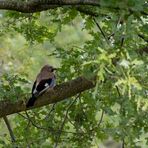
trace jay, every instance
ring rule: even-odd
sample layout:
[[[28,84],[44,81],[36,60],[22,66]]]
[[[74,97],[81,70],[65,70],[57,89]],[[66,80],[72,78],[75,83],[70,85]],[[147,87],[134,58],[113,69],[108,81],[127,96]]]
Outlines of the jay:
[[[45,67],[44,65],[37,76],[32,88],[32,96],[29,100],[26,105],[27,108],[33,106],[38,96],[45,92],[48,88],[53,88],[56,84],[56,80],[55,82],[56,78],[54,72],[55,69],[56,71],[56,68],[53,68],[53,67],[49,65],[45,65]]]

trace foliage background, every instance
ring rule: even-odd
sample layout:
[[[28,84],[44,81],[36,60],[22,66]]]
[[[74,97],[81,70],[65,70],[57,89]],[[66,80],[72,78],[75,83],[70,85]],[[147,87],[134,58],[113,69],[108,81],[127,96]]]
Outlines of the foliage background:
[[[1,64],[0,72],[1,76],[0,87],[0,100],[8,99],[11,101],[16,101],[19,99],[27,99],[30,95],[30,91],[33,82],[39,70],[44,64],[49,63],[60,69],[57,72],[57,83],[61,83],[83,75],[89,78],[97,74],[97,82],[96,87],[92,90],[87,91],[64,101],[60,102],[55,105],[51,105],[21,113],[13,115],[10,118],[16,140],[16,143],[11,143],[9,135],[1,118],[0,123],[0,143],[1,147],[11,147],[15,146],[22,147],[50,147],[56,146],[63,147],[96,147],[107,139],[112,139],[120,143],[126,147],[140,147],[145,148],[148,143],[148,99],[148,79],[147,52],[142,50],[144,46],[147,47],[147,20],[147,16],[140,13],[142,11],[146,11],[144,5],[145,1],[141,0],[121,2],[113,0],[111,1],[102,1],[103,7],[86,7],[85,9],[89,10],[98,16],[94,16],[84,14],[82,6],[81,12],[74,8],[59,8],[38,13],[29,14],[25,14],[9,11],[0,11],[0,37],[1,41],[0,46],[0,60]],[[124,9],[118,10],[112,9],[113,4],[114,5]],[[111,143],[106,142],[105,145],[111,147]],[[133,12],[127,11],[132,8]]]

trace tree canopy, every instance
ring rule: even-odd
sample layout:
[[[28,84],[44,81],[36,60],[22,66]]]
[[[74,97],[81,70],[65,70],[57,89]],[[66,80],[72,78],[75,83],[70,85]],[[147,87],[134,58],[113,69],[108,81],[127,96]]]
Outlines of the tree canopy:
[[[0,37],[1,41],[0,46],[0,117],[4,120],[0,120],[0,147],[28,147],[32,148],[41,147],[46,148],[53,147],[92,148],[102,147],[103,145],[109,148],[116,147],[146,148],[148,143],[148,65],[147,67],[148,59],[147,55],[148,53],[148,3],[144,0],[127,0],[125,1],[113,0],[19,0],[0,0]],[[26,103],[31,95],[31,88],[35,78],[41,67],[47,63],[58,68],[56,73],[57,85],[53,91],[48,91],[39,97],[32,108],[26,108]],[[113,143],[109,142],[111,138]]]

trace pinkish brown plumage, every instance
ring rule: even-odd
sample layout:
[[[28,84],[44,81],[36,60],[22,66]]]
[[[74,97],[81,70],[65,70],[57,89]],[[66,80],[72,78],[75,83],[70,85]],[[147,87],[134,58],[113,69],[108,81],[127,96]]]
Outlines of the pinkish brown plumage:
[[[56,70],[56,68],[53,68],[53,67],[49,65],[46,65],[42,67],[39,74],[37,75],[36,80],[34,83],[33,87],[32,88],[32,96],[29,100],[26,106],[26,107],[30,107],[34,105],[34,103],[38,96],[44,92],[49,88],[53,88],[55,86],[55,82],[56,76],[55,78],[54,70]]]

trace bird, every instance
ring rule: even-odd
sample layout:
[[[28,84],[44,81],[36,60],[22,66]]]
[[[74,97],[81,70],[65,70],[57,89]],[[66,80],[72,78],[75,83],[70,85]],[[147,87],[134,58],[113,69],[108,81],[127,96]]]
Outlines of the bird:
[[[42,94],[49,88],[53,89],[55,87],[56,83],[56,77],[54,71],[57,70],[57,69],[52,66],[47,64],[48,65],[44,65],[41,69],[38,75],[37,76],[32,88],[32,93],[31,91],[32,96],[27,103],[26,106],[28,108],[33,106],[38,96]]]

